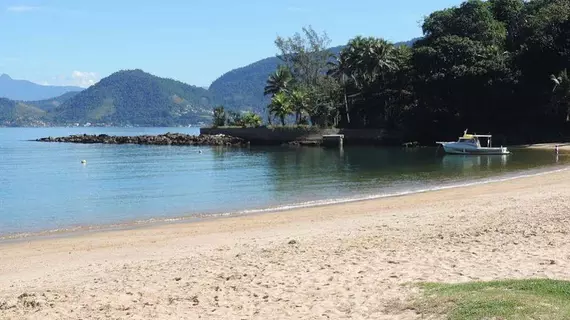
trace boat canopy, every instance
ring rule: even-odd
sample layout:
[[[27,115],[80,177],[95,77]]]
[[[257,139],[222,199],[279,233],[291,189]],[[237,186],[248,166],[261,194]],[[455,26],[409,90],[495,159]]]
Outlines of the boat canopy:
[[[492,135],[485,135],[469,134],[464,134],[461,138],[469,139],[476,138],[492,138]]]

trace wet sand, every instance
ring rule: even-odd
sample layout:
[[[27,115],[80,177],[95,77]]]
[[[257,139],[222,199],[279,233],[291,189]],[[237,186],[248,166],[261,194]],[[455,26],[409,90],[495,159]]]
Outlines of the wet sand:
[[[405,308],[407,299],[418,292],[412,283],[427,281],[451,282],[529,277],[570,279],[570,170],[500,182],[390,198],[191,223],[157,225],[129,230],[108,231],[61,237],[0,243],[0,319],[349,319],[417,319],[421,316]]]

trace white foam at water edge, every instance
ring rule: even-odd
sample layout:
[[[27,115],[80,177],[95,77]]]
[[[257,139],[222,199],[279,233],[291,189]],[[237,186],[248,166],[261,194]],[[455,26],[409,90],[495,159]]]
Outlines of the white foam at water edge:
[[[562,172],[570,170],[570,166],[565,168],[526,174],[521,174],[499,178],[491,178],[478,181],[460,183],[434,187],[421,189],[410,190],[391,193],[377,194],[356,197],[335,199],[330,199],[310,201],[262,209],[254,209],[206,215],[209,217],[213,217],[232,216],[282,211],[320,206],[332,205],[385,198],[402,196],[421,193],[457,188],[501,182],[509,181],[524,178],[534,177]]]

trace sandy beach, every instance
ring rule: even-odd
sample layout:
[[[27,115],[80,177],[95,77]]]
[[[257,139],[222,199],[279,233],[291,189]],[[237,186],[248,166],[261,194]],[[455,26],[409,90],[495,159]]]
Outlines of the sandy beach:
[[[16,242],[0,243],[0,319],[416,319],[422,317],[406,307],[406,300],[418,293],[413,283],[429,281],[450,282],[515,278],[545,278],[570,279],[570,170],[500,182],[390,198],[199,222],[149,226],[130,230],[100,232],[46,239],[29,239]]]
[[[532,149],[546,150],[550,150],[554,151],[557,145],[560,152],[570,152],[570,143],[566,142],[554,142],[552,143],[547,143],[535,144],[525,145],[513,146],[513,148]]]

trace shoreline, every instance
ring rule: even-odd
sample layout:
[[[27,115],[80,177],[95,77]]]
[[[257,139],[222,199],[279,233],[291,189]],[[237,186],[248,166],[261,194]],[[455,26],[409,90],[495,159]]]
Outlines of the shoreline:
[[[173,224],[189,224],[229,218],[284,213],[295,210],[323,207],[401,197],[452,189],[458,189],[482,185],[498,183],[508,181],[552,174],[570,170],[570,164],[561,168],[554,166],[501,174],[496,176],[452,183],[430,188],[426,188],[382,194],[373,194],[334,199],[326,199],[280,205],[272,207],[205,214],[185,215],[177,215],[169,217],[124,221],[111,224],[95,224],[64,227],[57,229],[0,234],[0,245],[4,243],[16,243],[22,241],[29,241],[45,239],[54,239],[66,237],[82,236],[84,234],[134,230]]]
[[[210,318],[215,319],[250,318],[254,319],[340,317],[391,319],[418,319],[422,316],[404,307],[406,300],[419,292],[412,284],[420,282],[457,282],[531,278],[570,279],[570,241],[567,236],[570,225],[569,211],[570,171],[564,171],[492,183],[372,200],[189,223],[166,224],[128,230],[88,233],[83,235],[0,244],[0,318],[27,319],[95,318],[180,319]]]
[[[516,145],[511,147],[511,148],[516,149],[525,149],[546,150],[550,150],[554,151],[556,146],[558,146],[560,151],[570,152],[570,142],[551,142],[547,143],[530,144],[522,145]]]

